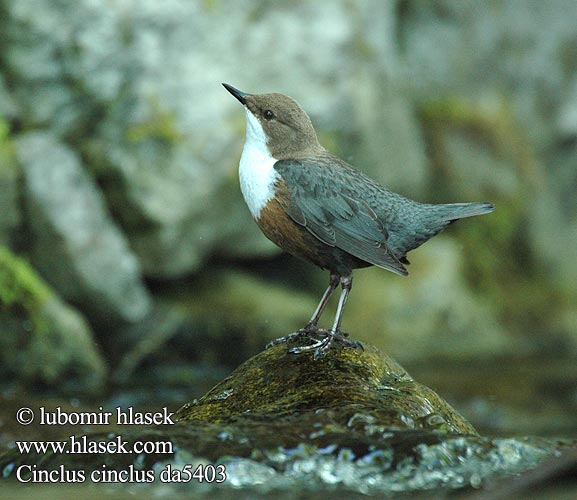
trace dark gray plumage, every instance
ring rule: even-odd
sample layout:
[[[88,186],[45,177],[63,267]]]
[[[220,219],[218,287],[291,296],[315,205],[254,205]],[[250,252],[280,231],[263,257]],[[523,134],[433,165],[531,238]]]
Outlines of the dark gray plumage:
[[[302,160],[283,160],[276,162],[274,167],[281,176],[290,194],[290,203],[287,208],[288,215],[326,245],[340,249],[366,263],[376,265],[401,275],[409,274],[403,264],[407,264],[406,254],[440,232],[448,225],[458,219],[491,212],[495,207],[489,203],[421,204],[390,191],[334,155],[327,153]],[[360,266],[352,264],[349,269],[330,269],[340,274],[349,274],[353,268]]]

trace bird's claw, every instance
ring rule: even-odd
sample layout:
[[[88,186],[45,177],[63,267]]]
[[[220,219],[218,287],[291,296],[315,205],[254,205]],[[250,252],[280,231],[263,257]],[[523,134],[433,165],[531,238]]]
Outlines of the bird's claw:
[[[291,343],[303,337],[310,338],[320,332],[325,337],[329,330],[319,328],[315,326],[310,325],[306,325],[306,326],[290,334],[270,341],[265,345],[265,349],[268,349],[273,346],[283,343]]]
[[[364,349],[361,343],[350,340],[348,332],[333,331],[308,325],[303,328],[286,336],[270,341],[265,348],[267,349],[275,345],[283,343],[291,343],[301,338],[311,339],[315,341],[309,345],[289,348],[289,352],[293,354],[299,354],[312,351],[314,360],[324,357],[329,350],[337,345],[342,348]]]

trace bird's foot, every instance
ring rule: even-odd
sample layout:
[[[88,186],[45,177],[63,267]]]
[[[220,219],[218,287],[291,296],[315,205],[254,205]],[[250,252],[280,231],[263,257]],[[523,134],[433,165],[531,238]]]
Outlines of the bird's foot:
[[[314,338],[314,335],[320,333],[325,337],[329,330],[319,328],[313,325],[307,325],[297,331],[285,336],[270,341],[266,344],[265,349],[268,349],[273,346],[283,343],[291,343],[301,338]]]
[[[291,343],[301,338],[309,339],[315,341],[309,345],[289,348],[289,352],[293,354],[300,354],[306,352],[313,352],[313,357],[315,360],[324,357],[329,350],[336,347],[358,349],[364,350],[361,343],[348,339],[349,335],[347,332],[333,331],[308,325],[303,328],[286,336],[273,340],[266,345],[267,349],[275,345],[282,343]]]
[[[330,349],[335,348],[350,348],[354,349],[358,348],[364,351],[362,344],[356,341],[351,340],[348,338],[349,334],[345,332],[335,332],[327,330],[318,330],[315,336],[306,336],[310,338],[322,337],[309,346],[302,346],[290,348],[289,352],[293,354],[300,354],[304,352],[313,352],[313,359],[318,359],[323,358]]]

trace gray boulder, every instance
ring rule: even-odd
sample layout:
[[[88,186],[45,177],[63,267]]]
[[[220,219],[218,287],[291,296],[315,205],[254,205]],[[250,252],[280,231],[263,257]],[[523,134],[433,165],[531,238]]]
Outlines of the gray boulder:
[[[50,133],[29,133],[15,140],[17,158],[23,169],[26,210],[33,241],[31,250],[33,263],[44,277],[64,298],[81,305],[84,310],[99,317],[133,321],[142,318],[149,310],[149,296],[141,281],[139,264],[123,235],[112,221],[101,194],[94,182],[82,167],[80,159],[66,146],[60,143]]]

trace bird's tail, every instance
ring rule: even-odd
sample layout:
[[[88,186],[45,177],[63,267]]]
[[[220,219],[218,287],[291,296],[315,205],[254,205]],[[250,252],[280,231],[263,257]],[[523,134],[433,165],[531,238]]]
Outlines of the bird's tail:
[[[418,247],[426,241],[442,231],[448,226],[459,219],[486,214],[495,210],[494,204],[482,202],[474,202],[472,203],[430,204],[418,204],[418,213],[413,217],[413,221],[418,221],[408,230],[406,235],[401,234],[399,238],[393,242],[393,248],[397,249],[397,257],[404,263],[408,263],[406,260],[406,255],[409,251]]]
[[[458,203],[434,205],[434,212],[438,220],[450,223],[459,219],[464,218],[486,214],[494,211],[495,207],[492,203],[482,202],[474,202],[472,203]]]

